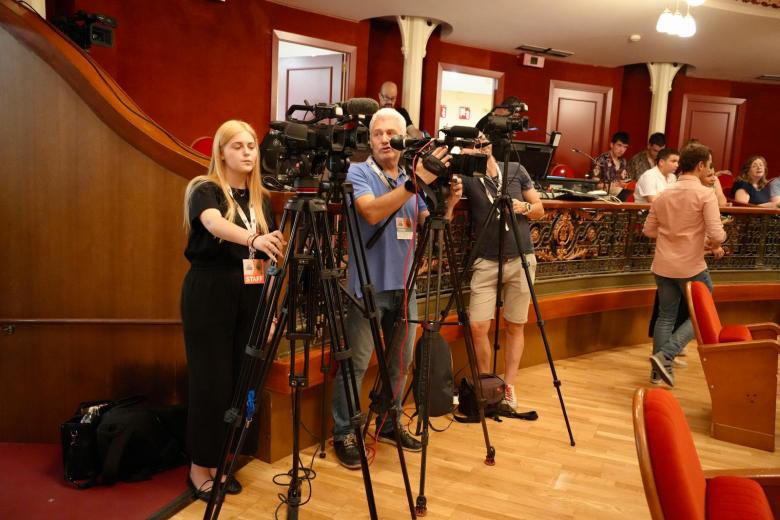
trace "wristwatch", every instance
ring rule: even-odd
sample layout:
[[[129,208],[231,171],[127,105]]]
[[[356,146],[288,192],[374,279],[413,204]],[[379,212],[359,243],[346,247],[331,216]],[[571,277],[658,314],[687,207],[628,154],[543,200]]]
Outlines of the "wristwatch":
[[[404,183],[404,187],[406,191],[413,194],[416,193],[414,182],[410,179]]]

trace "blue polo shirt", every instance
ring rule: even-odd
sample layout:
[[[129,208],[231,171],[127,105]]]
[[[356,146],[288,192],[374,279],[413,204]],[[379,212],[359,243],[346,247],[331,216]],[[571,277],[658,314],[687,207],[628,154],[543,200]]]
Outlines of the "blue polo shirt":
[[[409,198],[396,214],[390,217],[391,221],[371,249],[366,249],[367,270],[376,292],[404,289],[414,256],[415,245],[411,239],[398,239],[398,231],[395,220],[401,217],[410,219],[415,227],[415,212],[418,220],[421,213],[428,210],[421,196],[414,196]],[[355,201],[365,194],[371,194],[378,198],[405,182],[410,178],[402,168],[396,181],[372,169],[368,162],[351,164],[345,180],[354,186]],[[359,298],[362,298],[352,248],[351,240],[349,246],[350,261],[348,267],[348,289]],[[384,220],[373,226],[368,224],[358,213],[357,220],[364,247],[367,242],[382,225]]]

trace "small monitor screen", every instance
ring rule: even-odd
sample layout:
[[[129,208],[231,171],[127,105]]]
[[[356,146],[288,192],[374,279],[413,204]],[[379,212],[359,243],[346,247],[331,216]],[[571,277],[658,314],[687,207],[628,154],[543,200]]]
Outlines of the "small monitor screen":
[[[532,179],[537,181],[542,180],[546,177],[552,161],[556,148],[548,143],[519,141],[512,141],[509,162],[518,162],[523,165],[528,172]],[[494,156],[501,165],[504,158],[504,150],[494,144],[493,149]]]

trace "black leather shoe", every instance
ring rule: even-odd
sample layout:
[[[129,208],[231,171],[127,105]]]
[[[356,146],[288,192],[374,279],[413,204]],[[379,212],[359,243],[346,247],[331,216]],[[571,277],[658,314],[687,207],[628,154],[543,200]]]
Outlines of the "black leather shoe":
[[[199,488],[195,488],[195,486],[191,479],[188,477],[187,481],[190,487],[193,492],[193,498],[197,500],[198,499],[209,502],[211,497],[211,485],[213,481],[210,479],[205,481]]]
[[[241,493],[242,489],[243,489],[240,483],[235,477],[231,475],[225,482],[224,487],[225,493],[235,495]]]

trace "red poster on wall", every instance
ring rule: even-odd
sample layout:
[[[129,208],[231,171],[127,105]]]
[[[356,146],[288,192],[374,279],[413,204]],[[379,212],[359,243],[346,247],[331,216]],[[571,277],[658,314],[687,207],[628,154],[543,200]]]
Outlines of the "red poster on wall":
[[[470,118],[470,108],[468,107],[459,107],[459,111],[458,115],[459,119],[464,120],[469,120]]]
[[[447,106],[445,105],[440,105],[440,118],[446,118],[447,116]]]

